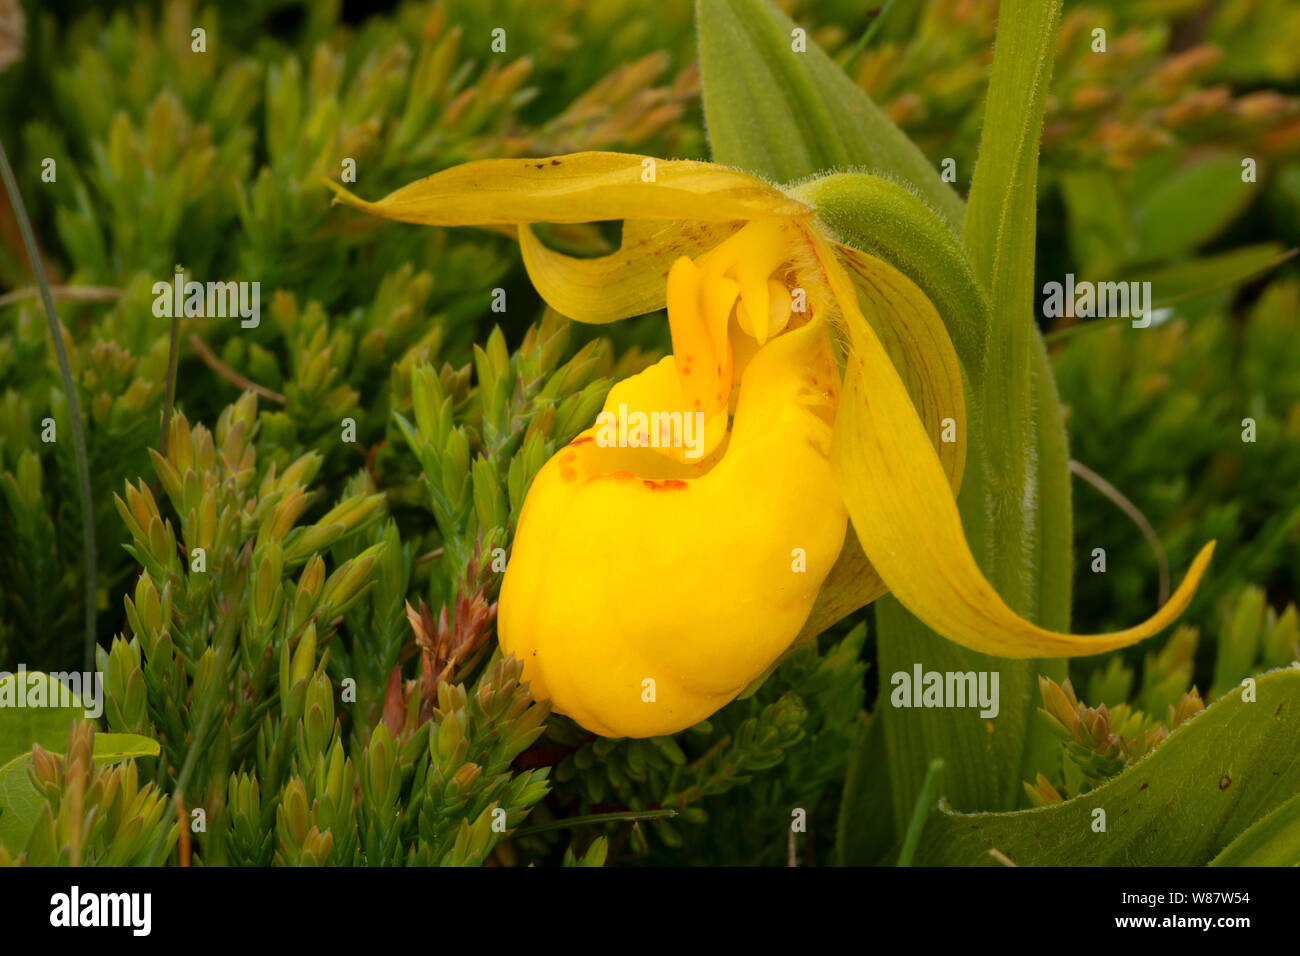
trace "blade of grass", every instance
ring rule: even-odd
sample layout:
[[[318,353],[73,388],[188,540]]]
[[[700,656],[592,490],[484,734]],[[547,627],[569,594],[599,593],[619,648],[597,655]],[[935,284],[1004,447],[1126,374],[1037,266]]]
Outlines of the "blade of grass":
[[[1137,506],[1109,482],[1091,469],[1076,460],[1070,459],[1069,466],[1071,471],[1092,486],[1128,516],[1149,544],[1157,560],[1159,577],[1158,598],[1158,606],[1162,606],[1168,601],[1170,584],[1170,572],[1167,554],[1157,534],[1147,518]]]
[[[672,818],[677,815],[677,810],[661,809],[660,810],[626,811],[584,815],[560,819],[518,830],[513,834],[516,838],[535,835],[540,833],[592,824],[616,822],[629,822]]]
[[[944,765],[943,759],[936,758],[930,761],[922,787],[914,808],[897,864],[900,868],[910,866],[920,840],[925,821],[936,798],[939,777]]]
[[[880,28],[896,0],[888,0],[885,4],[878,10],[862,36],[841,65],[842,68],[846,70],[868,45]]]
[[[85,626],[83,652],[83,667],[88,672],[93,669],[96,640],[96,555],[94,518],[87,449],[76,386],[73,379],[52,292],[30,221],[5,149],[0,140],[0,170],[24,243],[43,305],[68,407],[73,440],[80,501],[81,505],[85,572],[84,577]]]

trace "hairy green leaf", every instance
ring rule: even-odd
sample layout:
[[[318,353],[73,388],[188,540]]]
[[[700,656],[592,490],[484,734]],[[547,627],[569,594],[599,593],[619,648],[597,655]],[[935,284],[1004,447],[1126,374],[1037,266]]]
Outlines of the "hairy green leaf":
[[[1209,866],[1300,866],[1300,792],[1256,822],[1240,835],[1210,862]]]
[[[965,814],[937,811],[927,823],[916,860],[918,864],[953,865],[996,864],[988,852],[995,849],[1018,865],[1204,865],[1256,822],[1286,802],[1300,787],[1300,754],[1294,743],[1300,736],[1300,670],[1288,669],[1259,676],[1254,701],[1243,700],[1238,692],[1227,695],[1181,726],[1152,754],[1090,792],[1060,804],[1017,812]],[[1254,837],[1238,845],[1227,860],[1248,856],[1255,848]],[[1278,819],[1279,832],[1294,826],[1283,813]]]
[[[911,186],[950,223],[961,221],[961,202],[922,153],[817,45],[806,39],[796,24],[766,0],[698,0],[697,11],[701,69],[704,80],[704,109],[714,161],[788,183],[826,170],[862,167],[889,175]]]

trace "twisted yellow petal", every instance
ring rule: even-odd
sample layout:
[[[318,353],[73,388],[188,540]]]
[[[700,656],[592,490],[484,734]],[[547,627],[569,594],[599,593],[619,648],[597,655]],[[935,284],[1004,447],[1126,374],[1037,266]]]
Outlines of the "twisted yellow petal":
[[[948,639],[975,650],[1004,657],[1057,657],[1096,654],[1133,644],[1167,627],[1187,606],[1210,559],[1214,543],[1202,548],[1177,591],[1157,613],[1138,626],[1109,634],[1084,636],[1050,631],[1025,620],[1008,607],[981,573],[966,541],[950,485],[922,422],[878,337],[859,311],[848,280],[823,241],[813,237],[843,311],[851,346],[841,404],[837,416],[831,464],[863,550],[892,593],[919,619]]]
[[[901,272],[881,260],[836,242],[832,247],[835,259],[842,263],[856,295],[854,301],[887,352],[931,443],[938,455],[953,495],[960,489],[966,454],[966,412],[960,363],[941,317],[925,294]],[[847,535],[843,552],[832,570],[796,644],[811,640],[832,624],[887,593],[889,589],[866,556],[855,534]],[[840,295],[852,294],[842,287]]]
[[[667,277],[671,267],[680,257],[697,258],[729,237],[745,224],[739,221],[718,223],[669,223],[629,220],[624,223],[621,247],[613,254],[596,258],[578,258],[546,248],[527,224],[519,226],[519,239],[523,261],[535,289],[550,306],[570,318],[585,323],[606,323],[664,308]]]

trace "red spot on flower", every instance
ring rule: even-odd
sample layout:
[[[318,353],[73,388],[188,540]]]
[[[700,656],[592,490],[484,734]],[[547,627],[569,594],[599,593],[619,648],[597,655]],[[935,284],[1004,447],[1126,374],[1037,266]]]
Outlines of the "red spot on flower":
[[[563,480],[571,482],[577,479],[578,473],[574,468],[568,465],[562,465],[561,470],[561,476]]]
[[[594,441],[594,437],[590,435],[584,435],[586,436],[581,436],[568,443],[570,447],[578,446],[590,442]]]
[[[659,480],[643,479],[643,485],[653,491],[670,490],[685,490],[688,486],[686,481],[679,479],[669,479]]]

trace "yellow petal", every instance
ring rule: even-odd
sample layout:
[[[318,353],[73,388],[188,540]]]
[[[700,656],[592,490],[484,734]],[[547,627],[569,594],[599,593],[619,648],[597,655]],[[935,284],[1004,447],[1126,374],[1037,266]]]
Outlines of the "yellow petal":
[[[664,308],[666,281],[670,267],[679,257],[697,258],[735,233],[743,222],[672,222],[629,220],[624,223],[622,243],[618,252],[597,258],[578,258],[546,248],[528,225],[520,225],[518,233],[523,260],[531,280],[541,297],[560,313],[583,323],[606,323]]]
[[[1058,657],[1096,654],[1135,643],[1167,627],[1187,606],[1213,552],[1213,542],[1198,554],[1183,582],[1163,608],[1140,625],[1110,634],[1077,635],[1046,630],[1020,617],[1006,605],[980,571],[966,541],[951,486],[925,428],[876,333],[855,307],[844,310],[850,341],[843,398],[836,419],[832,463],[842,495],[864,551],[893,594],[911,613],[949,640],[978,651],[1004,657]],[[842,287],[848,279],[831,275],[832,284]]]
[[[756,177],[705,162],[660,159],[613,152],[585,152],[540,159],[491,159],[462,164],[407,185],[375,203],[361,200],[336,182],[326,181],[340,201],[378,216],[410,223],[445,226],[545,222],[561,223],[615,220],[708,221],[712,222],[810,216],[812,209]]]
[[[938,455],[953,496],[960,488],[966,449],[966,415],[960,364],[941,317],[922,291],[898,270],[877,258],[836,243],[833,253],[844,266],[853,291],[846,290],[842,277],[832,282],[833,292],[858,308],[884,347],[922,421],[926,436]],[[886,593],[889,589],[869,561],[855,535],[847,535],[844,547],[800,636],[800,642],[816,637],[826,628]],[[820,258],[831,255],[824,244],[816,245]],[[822,262],[824,271],[834,266],[834,261]]]

